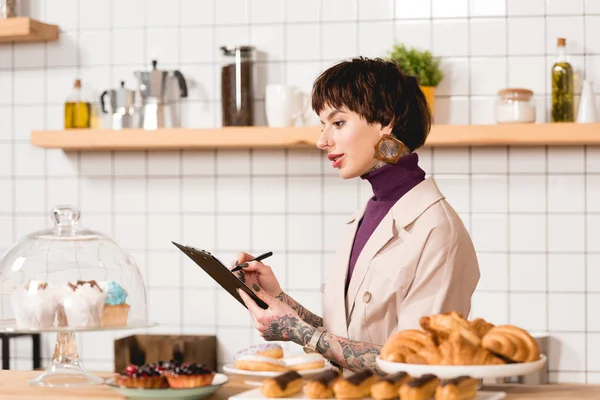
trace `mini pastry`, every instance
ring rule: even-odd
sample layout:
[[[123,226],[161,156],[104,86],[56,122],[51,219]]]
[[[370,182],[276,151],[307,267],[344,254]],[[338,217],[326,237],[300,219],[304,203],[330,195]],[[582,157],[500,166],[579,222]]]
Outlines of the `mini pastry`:
[[[460,333],[464,338],[475,346],[481,346],[481,339],[477,333],[477,332],[465,318],[459,313],[453,311],[446,313],[423,317],[420,320],[420,324],[423,329],[431,333],[435,338],[437,343],[440,344],[449,338],[450,334],[455,333]]]
[[[235,357],[240,356],[244,356],[248,355],[255,356],[259,356],[278,359],[283,358],[283,349],[280,345],[276,344],[268,343],[263,343],[263,344],[252,346],[244,350],[240,351],[236,353]]]
[[[475,397],[477,393],[478,383],[476,379],[466,376],[462,376],[454,379],[444,381],[437,387],[435,395],[435,400],[467,400]]]
[[[307,397],[311,399],[328,399],[334,397],[333,388],[334,383],[340,378],[341,374],[336,370],[330,369],[319,374],[308,380],[304,387],[304,392]]]
[[[482,339],[482,347],[498,355],[515,362],[531,362],[539,360],[540,356],[539,346],[535,340],[527,331],[512,325],[505,325],[492,328]]]
[[[396,333],[387,340],[380,352],[380,357],[382,360],[401,363],[406,363],[409,356],[413,355],[425,347],[435,347],[436,345],[431,335],[425,332],[417,330],[405,330]]]
[[[335,382],[333,386],[333,389],[336,399],[358,399],[369,396],[372,385],[377,381],[377,378],[371,370],[363,370],[345,379],[340,379]]]
[[[109,281],[99,285],[105,294],[105,302],[101,319],[101,326],[126,326],[130,309],[130,305],[126,304],[127,294],[125,290],[120,285],[113,281]]]
[[[407,381],[412,378],[405,372],[399,372],[392,375],[388,375],[383,377],[376,383],[371,387],[371,396],[375,399],[381,400],[397,398],[399,394],[399,389],[403,383]]]
[[[409,380],[402,385],[399,391],[400,400],[428,400],[433,397],[439,384],[439,380],[436,375],[427,374],[418,378],[414,378]]]
[[[283,360],[261,356],[242,355],[235,358],[234,363],[236,367],[241,370],[256,371],[263,371],[284,372],[290,370],[286,364]]]
[[[306,355],[286,358],[283,360],[289,369],[297,371],[310,370],[319,369],[325,367],[325,359],[319,354],[308,354]]]
[[[11,303],[16,321],[18,327],[24,329],[47,329],[53,327],[56,314],[59,304],[56,288],[43,281],[31,280],[28,283],[13,290],[11,294]]]
[[[481,318],[477,318],[468,322],[475,331],[480,338],[482,338],[495,326]]]
[[[167,380],[170,387],[178,389],[185,388],[195,388],[205,386],[212,384],[213,379],[215,375],[214,371],[202,364],[184,363],[182,364],[173,366],[165,370],[163,373]]]
[[[129,365],[123,372],[115,376],[115,381],[117,385],[132,388],[166,388],[169,386],[167,381],[160,370],[151,365],[145,365],[140,367],[133,365]]]
[[[106,296],[102,290],[93,279],[92,281],[79,281],[74,285],[69,282],[64,290],[62,302],[67,321],[69,327],[86,327],[99,326],[100,324]]]
[[[302,377],[295,371],[290,371],[273,378],[264,379],[261,389],[261,394],[268,398],[278,398],[291,396],[301,391],[302,387]]]

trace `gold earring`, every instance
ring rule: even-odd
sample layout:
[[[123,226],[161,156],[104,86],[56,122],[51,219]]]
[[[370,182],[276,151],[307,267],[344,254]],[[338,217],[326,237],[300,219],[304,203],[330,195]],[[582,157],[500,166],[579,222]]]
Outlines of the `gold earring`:
[[[402,155],[403,155],[407,152],[407,148],[404,143],[392,135],[388,134],[384,134],[377,142],[375,145],[375,159],[386,162],[387,163],[396,164]]]

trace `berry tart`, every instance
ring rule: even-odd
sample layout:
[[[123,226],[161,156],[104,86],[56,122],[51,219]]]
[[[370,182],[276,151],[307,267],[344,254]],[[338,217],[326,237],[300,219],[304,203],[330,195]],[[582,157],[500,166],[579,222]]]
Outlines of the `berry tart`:
[[[215,375],[214,371],[203,364],[191,363],[183,363],[181,364],[170,364],[168,369],[165,369],[163,372],[171,388],[179,389],[188,388],[195,388],[210,385],[212,382]]]
[[[149,364],[138,367],[134,365],[130,365],[120,374],[116,375],[115,380],[117,385],[132,388],[168,388],[169,386],[163,374],[164,367],[157,364]]]

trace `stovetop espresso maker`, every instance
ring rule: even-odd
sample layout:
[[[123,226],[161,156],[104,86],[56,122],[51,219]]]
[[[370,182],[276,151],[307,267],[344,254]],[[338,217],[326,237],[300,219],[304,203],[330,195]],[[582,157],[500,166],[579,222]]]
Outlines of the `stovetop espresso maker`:
[[[186,81],[180,70],[161,70],[157,69],[157,60],[152,60],[152,69],[148,71],[136,71],[134,74],[138,80],[142,104],[141,108],[140,123],[140,127],[144,129],[155,129],[165,127],[175,127],[179,125],[179,119],[177,115],[177,98],[186,98],[188,94]],[[179,93],[174,92],[172,86],[173,78],[176,78],[179,88]]]

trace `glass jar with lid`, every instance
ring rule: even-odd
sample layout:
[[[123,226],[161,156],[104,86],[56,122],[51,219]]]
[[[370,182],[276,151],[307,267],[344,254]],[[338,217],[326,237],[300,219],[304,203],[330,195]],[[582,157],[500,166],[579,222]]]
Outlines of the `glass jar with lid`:
[[[498,97],[496,103],[496,123],[534,123],[536,120],[536,105],[535,100],[533,97],[533,91],[523,88],[506,88],[498,92]]]
[[[8,250],[0,260],[0,333],[25,333],[58,332],[57,343],[52,362],[44,374],[33,380],[32,384],[42,386],[71,386],[75,384],[96,384],[100,379],[85,371],[79,358],[73,332],[138,328],[152,326],[148,323],[146,292],[143,278],[132,256],[109,237],[99,232],[86,229],[79,224],[80,212],[75,206],[56,206],[51,213],[54,224],[52,228],[33,232],[23,237]],[[67,376],[58,384],[53,384],[58,376]]]
[[[222,126],[254,126],[254,99],[255,71],[254,67],[255,63],[255,48],[252,46],[221,46],[221,52],[222,56],[221,77],[222,124]]]

